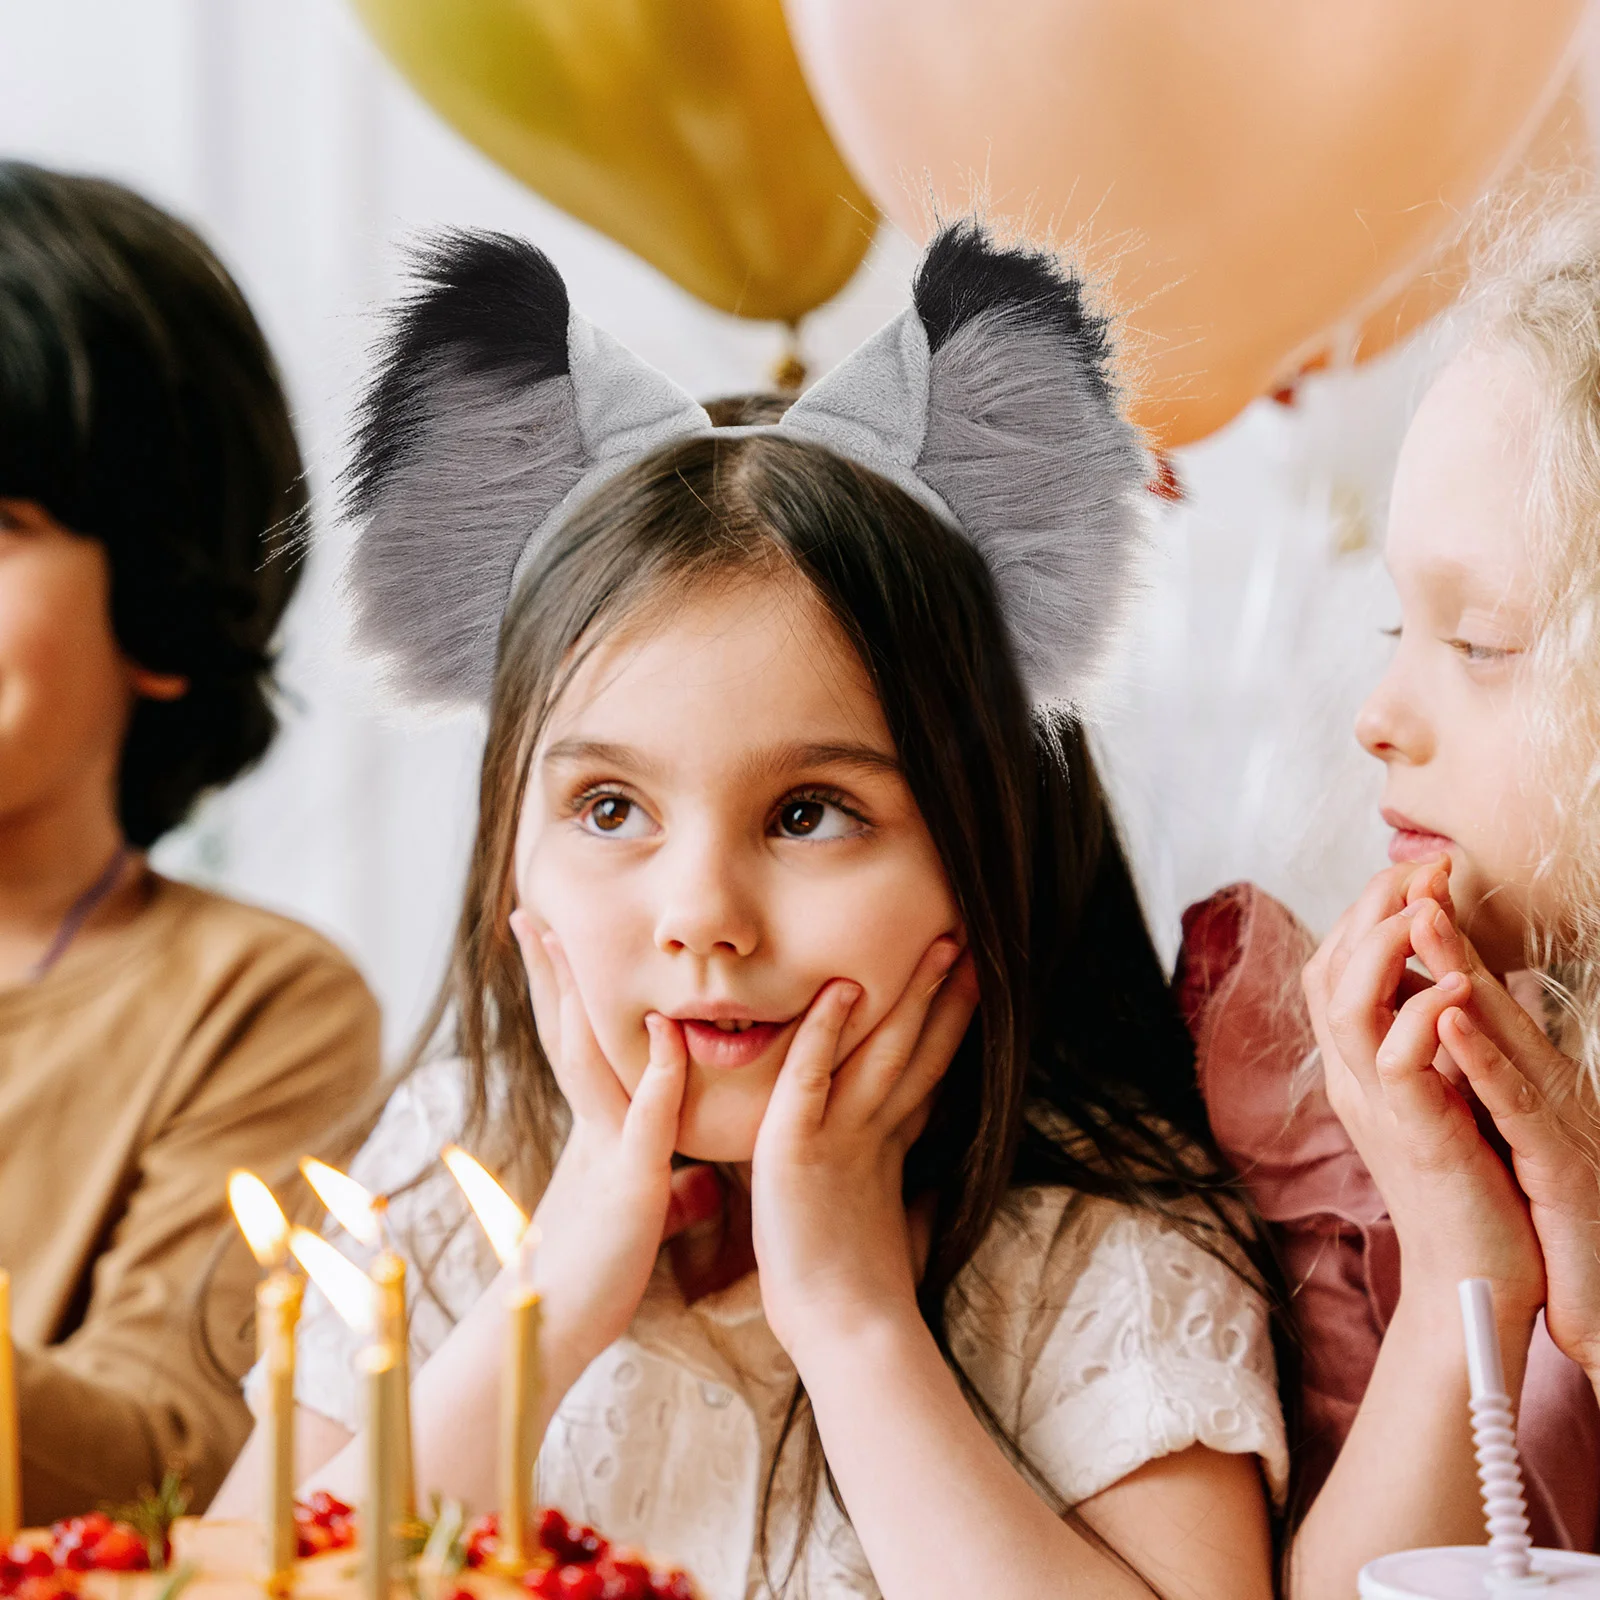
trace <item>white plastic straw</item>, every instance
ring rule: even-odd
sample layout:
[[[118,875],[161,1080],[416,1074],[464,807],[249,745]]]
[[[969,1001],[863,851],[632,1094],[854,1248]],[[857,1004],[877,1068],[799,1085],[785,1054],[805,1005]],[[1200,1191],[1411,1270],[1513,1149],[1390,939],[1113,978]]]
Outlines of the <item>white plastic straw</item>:
[[[1483,1279],[1467,1279],[1459,1283],[1471,1392],[1470,1401],[1475,1449],[1489,1541],[1491,1571],[1495,1578],[1514,1581],[1529,1579],[1531,1542],[1515,1438],[1513,1411],[1506,1387],[1490,1283]]]

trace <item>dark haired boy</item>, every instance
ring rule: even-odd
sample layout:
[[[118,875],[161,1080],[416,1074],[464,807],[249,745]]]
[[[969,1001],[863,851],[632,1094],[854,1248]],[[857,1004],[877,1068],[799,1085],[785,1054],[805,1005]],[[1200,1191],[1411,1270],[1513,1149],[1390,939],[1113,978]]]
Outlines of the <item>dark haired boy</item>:
[[[225,1373],[216,1373],[195,1336],[197,1295],[225,1221],[225,1178],[238,1165],[273,1176],[353,1111],[377,1080],[378,1011],[359,975],[333,947],[296,923],[157,876],[143,855],[207,790],[230,781],[264,753],[273,738],[272,643],[298,574],[288,544],[307,508],[301,461],[273,360],[231,278],[194,233],[120,186],[0,162],[0,1265],[12,1273],[26,1520],[35,1523],[131,1497],[178,1463],[203,1507],[250,1428],[234,1376],[249,1366],[254,1262],[231,1247],[205,1285],[206,1328]]]

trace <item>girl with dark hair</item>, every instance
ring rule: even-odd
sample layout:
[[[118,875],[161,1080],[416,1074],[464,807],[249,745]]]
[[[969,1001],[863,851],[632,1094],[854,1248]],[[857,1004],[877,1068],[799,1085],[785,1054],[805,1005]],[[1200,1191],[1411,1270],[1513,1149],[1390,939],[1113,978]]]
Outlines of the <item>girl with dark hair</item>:
[[[352,498],[365,524],[352,575],[366,636],[419,698],[489,700],[479,826],[452,972],[439,1009],[464,1068],[463,1139],[496,1159],[537,1210],[548,1426],[539,1491],[621,1541],[674,1557],[718,1600],[767,1593],[1267,1597],[1272,1589],[1267,1483],[1281,1491],[1286,1466],[1262,1254],[1208,1144],[1187,1036],[1153,951],[1074,703],[1124,594],[1143,460],[1111,392],[1106,329],[1052,257],[999,246],[969,223],[942,232],[918,272],[914,307],[781,416],[726,428],[571,312],[559,277],[537,251],[495,236],[447,240],[399,318],[365,415]],[[414,1324],[417,1486],[487,1505],[502,1299],[451,1236],[445,1192],[431,1175],[406,1194],[434,1306]],[[360,1484],[351,1378],[325,1320],[305,1330],[301,1392],[316,1484]],[[712,1235],[659,1253],[708,1177],[715,1164],[728,1196]],[[368,1145],[371,1160],[398,1148],[421,1092]]]
[[[256,323],[231,279],[194,233],[128,191],[107,183],[0,162],[0,1265],[12,1274],[26,1519],[36,1523],[134,1496],[176,1464],[203,1506],[250,1427],[236,1384],[214,1374],[191,1342],[191,1297],[225,1221],[224,1186],[230,1167],[276,1168],[305,1148],[376,1082],[377,1011],[361,979],[340,954],[301,926],[158,876],[143,851],[185,817],[202,792],[231,780],[265,752],[274,734],[271,645],[297,573],[283,542],[306,508],[302,468],[279,378]],[[213,1277],[211,1342],[233,1374],[247,1366],[254,1263],[234,1249]]]

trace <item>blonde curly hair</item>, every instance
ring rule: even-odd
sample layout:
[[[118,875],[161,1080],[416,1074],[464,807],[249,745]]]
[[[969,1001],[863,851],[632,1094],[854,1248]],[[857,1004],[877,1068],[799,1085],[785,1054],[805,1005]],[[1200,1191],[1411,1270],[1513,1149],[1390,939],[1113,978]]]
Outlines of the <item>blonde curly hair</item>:
[[[1529,930],[1528,961],[1546,989],[1550,1029],[1580,1064],[1591,1092],[1600,1093],[1600,198],[1575,176],[1501,203],[1475,222],[1481,244],[1451,331],[1474,348],[1515,359],[1531,379],[1537,407],[1530,434],[1534,459],[1526,525],[1537,588],[1535,627],[1529,649],[1531,742],[1538,763],[1529,780],[1547,785],[1558,823],[1536,871],[1564,910],[1559,922]]]

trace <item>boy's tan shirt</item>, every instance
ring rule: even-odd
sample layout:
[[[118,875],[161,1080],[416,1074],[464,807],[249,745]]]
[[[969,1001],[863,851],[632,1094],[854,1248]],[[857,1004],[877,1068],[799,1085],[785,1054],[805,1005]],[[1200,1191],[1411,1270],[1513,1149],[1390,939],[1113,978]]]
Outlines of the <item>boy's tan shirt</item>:
[[[128,1497],[181,1461],[200,1507],[216,1489],[251,1426],[236,1380],[253,1360],[253,1293],[259,1272],[229,1222],[224,1185],[231,1169],[242,1166],[277,1181],[307,1149],[338,1159],[359,1142],[360,1128],[329,1149],[330,1136],[366,1102],[379,1074],[378,1008],[356,970],[333,946],[293,921],[155,876],[148,905],[126,928],[79,951],[41,982],[0,991],[0,1264],[12,1272],[26,1521],[38,1523]],[[202,1349],[197,1308],[207,1268],[221,1249],[204,1296],[206,1330],[229,1378],[214,1373]]]

